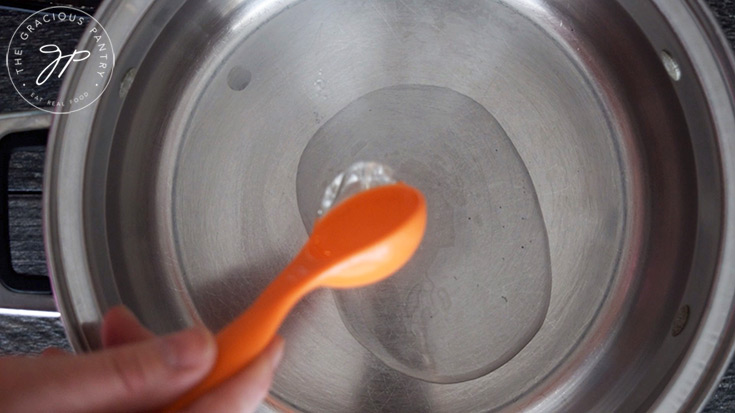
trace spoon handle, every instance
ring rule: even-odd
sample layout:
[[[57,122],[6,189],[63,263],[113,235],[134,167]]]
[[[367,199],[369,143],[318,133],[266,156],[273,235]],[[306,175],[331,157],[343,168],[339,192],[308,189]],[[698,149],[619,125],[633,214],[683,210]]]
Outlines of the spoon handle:
[[[304,249],[264,291],[248,309],[220,331],[216,336],[218,352],[215,364],[206,378],[181,398],[164,410],[164,412],[174,412],[182,409],[214,387],[218,385],[245,367],[262,352],[277,332],[281,324],[295,304],[305,295],[318,286],[317,280],[319,269],[310,264],[316,264],[315,259],[310,259]]]

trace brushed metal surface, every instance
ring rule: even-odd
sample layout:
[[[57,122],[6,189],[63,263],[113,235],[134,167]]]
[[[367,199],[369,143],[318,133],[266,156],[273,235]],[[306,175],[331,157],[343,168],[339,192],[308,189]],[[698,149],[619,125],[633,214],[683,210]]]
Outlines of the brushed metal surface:
[[[126,303],[155,331],[169,331],[199,321],[216,330],[247,306],[307,237],[298,198],[300,186],[320,187],[332,178],[328,171],[360,160],[364,148],[390,166],[423,183],[430,199],[465,197],[476,210],[467,215],[458,203],[433,201],[439,222],[480,214],[490,229],[504,224],[508,216],[488,212],[515,197],[513,178],[521,180],[536,199],[547,235],[551,278],[548,309],[541,325],[519,352],[482,377],[448,385],[415,378],[432,369],[403,359],[412,377],[380,361],[380,351],[415,345],[415,337],[395,329],[357,331],[364,326],[406,325],[400,321],[411,285],[396,284],[395,300],[369,305],[378,320],[348,320],[354,336],[342,320],[332,294],[323,290],[305,299],[281,330],[290,344],[265,410],[286,406],[305,411],[479,411],[497,410],[560,411],[683,409],[700,406],[724,367],[732,345],[733,262],[732,179],[735,153],[730,60],[696,1],[565,2],[520,0],[471,2],[405,1],[342,2],[327,0],[288,1],[156,2],[132,0],[123,7],[110,1],[98,13],[112,38],[121,44],[113,86],[126,78],[125,93],[105,95],[92,109],[57,119],[53,126],[45,194],[49,259],[62,312],[76,349],[97,348],[99,315],[112,304]],[[479,365],[499,358],[483,353],[471,331],[510,337],[528,330],[532,304],[501,313],[502,298],[483,316],[467,315],[477,289],[464,287],[446,292],[448,300],[428,300],[429,314],[449,300],[460,317],[450,337],[438,337],[438,348],[419,352],[455,356],[458,363],[476,355]],[[360,100],[385,90],[396,114],[402,106],[411,115],[375,117],[375,143],[354,151],[354,144],[371,137],[369,124],[350,136],[350,124],[362,122]],[[493,294],[506,285],[508,303],[530,291],[521,281],[529,274],[512,266],[511,272],[487,268],[485,284]],[[454,253],[436,260],[464,263],[471,269],[498,265],[491,249],[459,257]],[[503,169],[486,162],[501,129],[521,164],[503,155]],[[440,124],[427,131],[424,116],[443,113],[454,121],[442,142]],[[309,157],[309,147],[331,124],[342,125],[327,136],[331,147]],[[474,226],[466,234],[472,246],[500,235]],[[690,306],[688,321],[672,337],[671,326],[683,304]],[[672,79],[661,59],[663,50],[678,64],[680,79]],[[83,66],[65,86],[69,92],[91,72]],[[372,331],[385,346],[360,345]],[[467,110],[475,104],[497,121],[496,128],[483,121],[483,111]],[[357,102],[357,112],[343,120],[339,114]],[[446,91],[417,97],[405,90]],[[476,156],[446,163],[454,152]],[[424,165],[435,165],[445,173],[427,174]],[[482,190],[461,182],[487,180]],[[431,265],[437,275],[448,276],[449,269]],[[522,228],[501,238],[511,240],[528,229]],[[513,213],[534,207],[524,200]],[[445,351],[458,344],[466,352]],[[405,146],[401,135],[417,141]],[[527,262],[540,262],[537,251]]]

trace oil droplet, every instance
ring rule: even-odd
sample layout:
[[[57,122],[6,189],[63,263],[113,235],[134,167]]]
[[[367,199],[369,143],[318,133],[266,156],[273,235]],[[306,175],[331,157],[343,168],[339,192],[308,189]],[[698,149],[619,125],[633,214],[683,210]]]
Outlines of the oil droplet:
[[[327,82],[323,79],[322,75],[322,71],[320,70],[316,79],[313,84],[316,90],[316,96],[323,99],[328,99],[327,86]]]

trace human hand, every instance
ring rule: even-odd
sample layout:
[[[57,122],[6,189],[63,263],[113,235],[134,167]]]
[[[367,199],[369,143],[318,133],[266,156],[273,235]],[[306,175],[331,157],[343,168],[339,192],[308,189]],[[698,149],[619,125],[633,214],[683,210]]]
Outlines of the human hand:
[[[122,412],[155,410],[170,404],[203,379],[212,367],[216,356],[216,346],[212,336],[205,328],[199,327],[158,338],[142,326],[130,311],[122,307],[115,307],[104,316],[101,333],[104,350],[84,355],[72,355],[57,349],[46,350],[40,357],[14,356],[0,358],[0,409],[4,412]],[[283,349],[283,340],[277,336],[256,360],[236,375],[199,399],[185,410],[192,412],[253,412],[266,395],[275,369],[280,360]]]

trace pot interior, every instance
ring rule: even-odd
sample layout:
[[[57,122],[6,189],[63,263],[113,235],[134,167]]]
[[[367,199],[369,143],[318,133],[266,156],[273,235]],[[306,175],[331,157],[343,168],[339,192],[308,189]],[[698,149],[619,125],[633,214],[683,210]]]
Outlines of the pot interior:
[[[394,169],[398,178],[421,189],[427,196],[430,219],[426,239],[413,261],[391,279],[357,291],[316,291],[298,305],[281,330],[288,348],[272,390],[272,404],[305,411],[485,411],[502,409],[633,410],[650,406],[686,349],[704,305],[717,254],[721,208],[718,157],[705,103],[687,56],[657,10],[647,2],[494,0],[441,2],[420,0],[343,2],[338,0],[193,2],[155,2],[119,52],[116,70],[133,83],[101,99],[88,159],[85,196],[88,213],[90,255],[109,298],[129,305],[151,328],[162,333],[199,321],[217,330],[247,307],[306,241],[324,189],[338,173],[357,161],[377,161]]]

